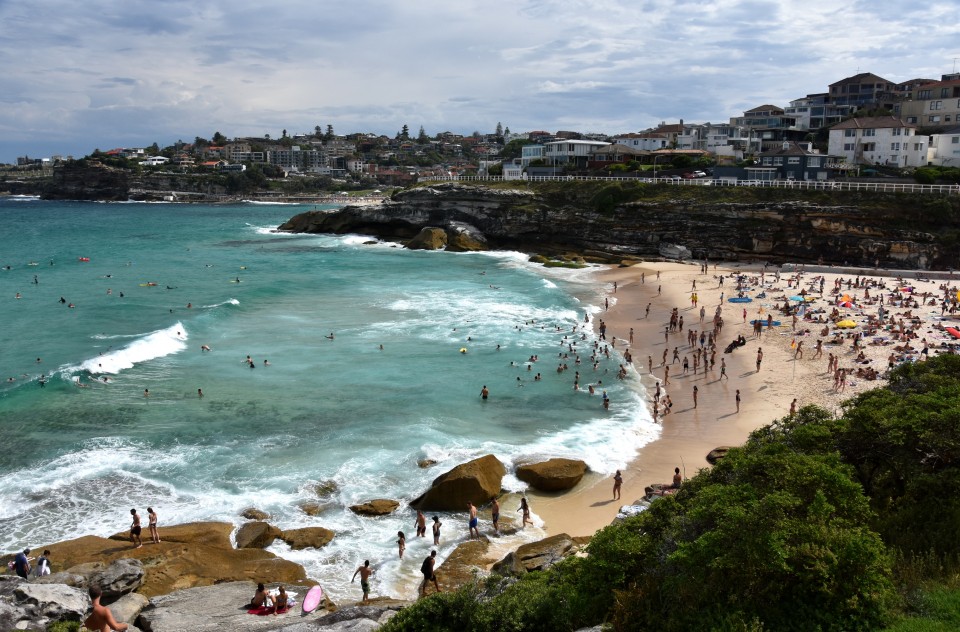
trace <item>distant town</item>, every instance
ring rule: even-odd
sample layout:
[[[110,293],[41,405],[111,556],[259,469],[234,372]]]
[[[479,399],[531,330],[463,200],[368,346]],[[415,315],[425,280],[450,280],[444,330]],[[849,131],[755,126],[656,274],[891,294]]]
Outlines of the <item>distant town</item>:
[[[696,178],[721,175],[746,180],[824,181],[852,177],[902,177],[926,184],[960,183],[960,73],[896,84],[872,73],[861,73],[829,84],[826,90],[795,99],[787,107],[765,104],[746,110],[721,123],[663,122],[651,129],[610,135],[568,130],[515,132],[499,123],[493,132],[466,135],[444,132],[428,135],[422,126],[414,133],[405,124],[393,137],[360,132],[337,134],[331,125],[314,127],[314,132],[230,138],[217,131],[211,137],[161,146],[98,149],[80,159],[139,171],[214,172],[252,175],[254,171],[268,178],[312,177],[382,186],[403,186],[422,179],[470,176],[498,176],[506,180],[575,175]],[[73,156],[22,157],[4,171],[44,170],[76,160]]]

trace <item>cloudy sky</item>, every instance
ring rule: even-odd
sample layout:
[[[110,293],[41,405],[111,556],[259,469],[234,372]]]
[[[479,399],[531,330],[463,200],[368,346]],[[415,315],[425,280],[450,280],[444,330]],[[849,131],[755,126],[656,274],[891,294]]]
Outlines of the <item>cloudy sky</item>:
[[[763,103],[782,105],[859,71],[875,73],[894,82],[952,72],[960,53],[960,0],[909,2],[898,0],[403,0],[255,0],[0,0],[0,162],[13,162],[18,155],[86,154],[94,149],[165,144],[220,132],[228,136],[298,133],[333,124],[335,132],[368,131],[393,135],[405,124],[415,131],[492,132],[498,122],[514,131],[561,129],[613,133],[636,131],[667,121],[720,121]]]

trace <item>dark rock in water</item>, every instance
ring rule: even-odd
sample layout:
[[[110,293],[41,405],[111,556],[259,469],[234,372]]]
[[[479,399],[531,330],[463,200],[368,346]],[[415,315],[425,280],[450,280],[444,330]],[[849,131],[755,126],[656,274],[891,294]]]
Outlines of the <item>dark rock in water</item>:
[[[305,528],[293,529],[283,531],[281,539],[295,550],[307,548],[321,548],[330,542],[335,535],[333,531],[320,527],[307,527]]]
[[[499,562],[492,567],[492,571],[504,575],[520,575],[533,571],[546,569],[572,553],[575,546],[574,540],[568,535],[564,533],[548,537],[540,541],[522,545],[516,551],[509,553]]]
[[[316,516],[335,506],[334,503],[309,501],[299,503],[298,507],[307,515],[312,516]]]
[[[334,480],[324,480],[312,485],[312,490],[318,497],[323,498],[329,497],[335,495],[339,490],[339,486]]]
[[[468,501],[478,506],[491,501],[500,491],[502,478],[507,471],[502,463],[493,455],[488,455],[458,466],[436,478],[426,492],[411,503],[413,507],[426,511],[436,510],[441,511],[450,510],[463,511]]]
[[[433,459],[428,459],[423,459],[417,460],[417,464],[419,468],[424,469],[431,467],[437,463],[437,461]]]
[[[443,228],[425,227],[412,239],[405,244],[406,248],[413,250],[440,250],[445,248],[447,244],[447,233]]]
[[[114,561],[108,565],[88,575],[88,585],[100,586],[105,602],[134,591],[143,584],[145,574],[142,562],[137,559],[123,558]]]
[[[711,465],[715,465],[719,461],[726,456],[726,455],[731,448],[731,446],[721,446],[712,450],[707,454],[706,459]]]
[[[370,516],[378,516],[390,514],[396,510],[399,506],[399,502],[394,500],[386,499],[374,499],[360,504],[351,506],[350,510],[359,515]]]
[[[255,521],[242,525],[236,535],[236,543],[238,549],[254,548],[262,549],[271,545],[275,539],[282,537],[281,531],[275,527],[265,522],[259,521]]]
[[[453,252],[461,252],[484,251],[489,249],[485,236],[477,229],[470,225],[458,222],[453,222],[447,226],[447,250]]]
[[[529,484],[534,488],[541,491],[563,491],[575,487],[580,481],[588,469],[586,463],[580,460],[561,458],[555,458],[543,462],[521,465],[516,468],[516,477]]]
[[[254,520],[259,521],[270,520],[270,515],[266,512],[252,507],[244,509],[241,513],[241,516],[249,520]]]

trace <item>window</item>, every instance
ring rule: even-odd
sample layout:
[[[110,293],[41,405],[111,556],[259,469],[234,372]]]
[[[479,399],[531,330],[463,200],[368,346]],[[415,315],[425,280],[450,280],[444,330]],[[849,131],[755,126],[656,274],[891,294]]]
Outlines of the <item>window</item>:
[[[821,167],[821,157],[809,157],[807,163],[807,167]]]
[[[918,91],[918,100],[927,100],[931,98],[932,94],[930,89],[927,89]]]
[[[779,166],[783,164],[783,158],[781,157],[776,157],[773,159],[773,163],[775,166]]]
[[[935,101],[931,101],[930,104],[930,108],[928,108],[932,111],[941,110],[943,102],[939,100]]]
[[[876,129],[870,128],[868,129],[864,129],[863,132],[863,136],[870,137],[875,136],[876,134]]]
[[[914,151],[922,151],[923,149],[923,143],[915,143],[914,146]]]
[[[928,121],[932,123],[939,123],[940,121],[940,116],[938,115],[930,115],[932,116],[928,116]]]
[[[847,129],[845,130],[844,131],[844,136],[847,137],[855,137],[856,135],[856,129]]]
[[[863,151],[868,152],[872,152],[876,151],[876,143],[870,142],[872,143],[864,143],[863,146]]]
[[[940,97],[943,98],[949,97],[949,93],[950,89],[946,87],[942,87],[940,93]]]
[[[764,159],[763,157],[763,164],[766,165],[770,165],[772,161],[773,160],[769,157],[765,157]]]
[[[951,138],[951,143],[954,144],[960,144],[960,136],[955,136]]]
[[[915,116],[911,117],[907,117],[907,123],[911,123],[916,124],[918,119],[916,118],[918,117]],[[960,105],[960,102],[958,102],[958,105]]]
[[[788,157],[787,165],[799,165],[800,163],[800,157]]]
[[[891,143],[891,151],[899,151],[900,149],[900,143],[898,142],[894,142],[896,143]]]
[[[845,152],[846,151],[853,151],[855,148],[855,144],[851,143],[845,143],[843,147]]]
[[[895,136],[899,136],[902,134],[903,130],[902,128],[893,128],[892,131],[892,135]]]

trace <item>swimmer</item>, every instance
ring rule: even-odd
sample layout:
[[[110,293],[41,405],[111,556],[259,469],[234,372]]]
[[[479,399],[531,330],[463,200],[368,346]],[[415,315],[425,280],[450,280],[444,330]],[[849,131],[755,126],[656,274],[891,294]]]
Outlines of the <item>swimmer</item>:
[[[334,333],[332,332],[328,335],[324,337],[331,340],[335,339],[334,338]]]
[[[264,359],[263,364],[265,366],[270,366],[270,362],[266,359]]]
[[[201,352],[208,352],[211,350],[209,346],[205,344],[204,344],[202,345],[201,346]]]
[[[197,390],[198,398],[202,399],[203,397],[204,396],[201,388],[198,388]]]

